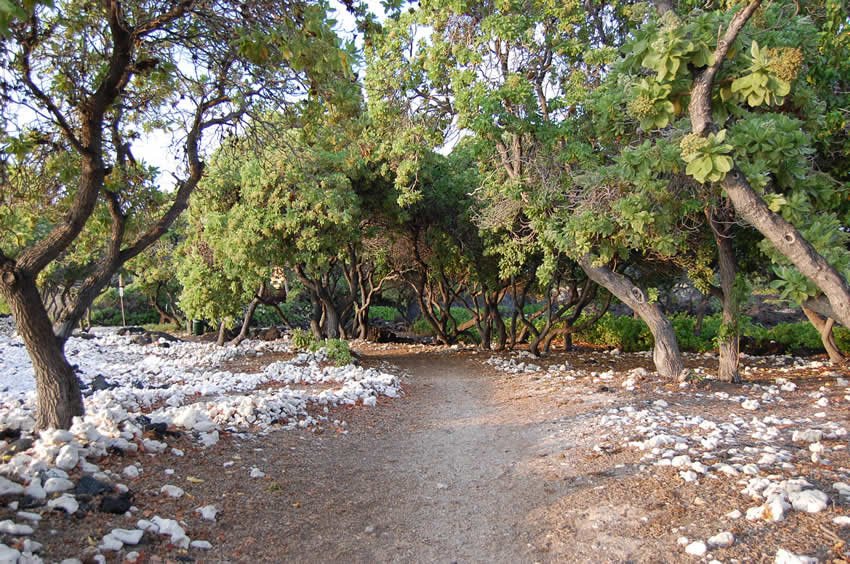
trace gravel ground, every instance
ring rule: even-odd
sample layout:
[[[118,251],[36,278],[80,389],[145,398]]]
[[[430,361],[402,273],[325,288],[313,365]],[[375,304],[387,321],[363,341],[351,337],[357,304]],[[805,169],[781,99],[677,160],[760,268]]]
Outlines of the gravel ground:
[[[600,417],[616,406],[642,405],[662,397],[678,412],[724,417],[735,411],[751,417],[736,405],[710,398],[710,392],[735,389],[709,381],[686,391],[648,379],[629,392],[620,386],[621,374],[603,385],[589,377],[566,383],[537,373],[507,374],[483,362],[490,355],[415,347],[362,345],[364,365],[392,364],[403,374],[404,397],[379,400],[377,408],[343,407],[334,414],[347,425],[303,431],[275,431],[263,436],[225,435],[216,447],[204,450],[182,438],[167,442],[186,451],[186,457],[146,458],[144,475],[130,484],[140,511],[132,518],[91,513],[81,519],[48,513],[39,529],[55,531],[44,539],[43,556],[50,560],[83,554],[112,527],[131,527],[137,518],[158,514],[182,519],[193,539],[209,540],[214,548],[210,552],[182,551],[146,535],[138,549],[141,561],[341,562],[698,562],[676,544],[679,536],[704,539],[724,528],[736,534],[735,546],[708,554],[702,560],[772,562],[779,547],[838,562],[847,557],[848,530],[832,525],[832,517],[849,514],[847,504],[838,502],[819,515],[794,512],[782,523],[723,521],[724,513],[753,505],[734,482],[709,479],[684,484],[675,470],[642,464],[640,451],[626,446],[631,429],[600,429]],[[644,357],[575,353],[546,360],[544,365],[568,362],[598,370],[623,370],[647,365]],[[798,381],[801,400],[764,408],[763,413],[792,414],[805,408],[805,393],[824,384],[819,373],[774,374],[767,370],[751,376],[768,381],[777,375]],[[832,483],[850,466],[846,449],[832,456],[830,465],[801,465],[797,469],[818,485]],[[168,499],[157,490],[167,469],[170,482],[187,491],[181,499]],[[215,524],[200,519],[194,508],[214,503],[221,511]],[[847,422],[846,403],[833,402],[826,410],[830,420]],[[119,469],[133,460],[102,461]],[[248,478],[254,466],[266,474],[261,478]]]

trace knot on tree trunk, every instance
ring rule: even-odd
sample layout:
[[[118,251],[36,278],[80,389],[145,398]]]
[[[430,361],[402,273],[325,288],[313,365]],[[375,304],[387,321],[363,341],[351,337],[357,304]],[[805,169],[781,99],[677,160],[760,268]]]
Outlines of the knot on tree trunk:
[[[14,286],[17,280],[17,277],[14,271],[9,269],[7,269],[2,271],[2,283],[10,288]]]
[[[633,286],[630,293],[632,297],[637,303],[641,304],[645,303],[646,300],[644,292],[637,286]]]
[[[794,234],[791,232],[786,232],[783,237],[786,242],[790,244],[792,244],[796,242],[796,238]]]

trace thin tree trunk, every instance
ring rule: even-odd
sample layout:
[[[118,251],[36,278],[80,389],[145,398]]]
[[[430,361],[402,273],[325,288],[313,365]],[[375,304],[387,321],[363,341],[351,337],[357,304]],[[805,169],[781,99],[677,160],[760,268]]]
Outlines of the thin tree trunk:
[[[802,310],[810,322],[818,331],[824,348],[828,355],[831,363],[842,365],[846,363],[846,358],[840,350],[835,342],[833,330],[835,322],[832,318],[824,318],[814,311],[803,306]]]
[[[492,327],[490,318],[491,312],[490,305],[487,299],[485,291],[484,300],[484,313],[481,317],[478,325],[480,336],[480,348],[483,350],[491,350],[491,331]]]
[[[264,301],[265,305],[269,305],[275,309],[284,324],[289,330],[294,328],[290,321],[289,321],[287,317],[278,303],[274,303],[268,304],[270,303]]]
[[[739,306],[735,290],[736,264],[732,242],[728,234],[730,230],[724,229],[717,224],[713,213],[709,211],[709,216],[718,252],[718,259],[722,297],[722,322],[718,345],[719,351],[719,363],[718,380],[726,382],[741,383],[741,377],[738,369],[739,363],[739,342],[740,338],[739,323]]]
[[[260,297],[255,297],[249,304],[244,316],[240,332],[230,343],[232,346],[237,346],[247,338],[251,322],[253,318],[256,309],[260,302]]]
[[[503,319],[501,313],[498,308],[498,300],[491,307],[491,312],[492,322],[496,332],[497,338],[497,342],[495,350],[500,351],[504,350],[507,342],[507,330]]]
[[[0,293],[11,309],[19,333],[24,341],[34,369],[36,384],[36,425],[38,429],[56,428],[67,429],[71,426],[73,417],[84,415],[83,404],[78,380],[64,353],[62,343],[55,335],[49,318],[37,290],[34,280],[28,279],[20,272],[13,274],[8,271],[3,273],[3,279],[0,285]]]
[[[322,326],[323,310],[322,305],[316,293],[312,291],[310,293],[311,304],[310,327],[312,334],[318,339],[322,339],[324,336],[322,332]]]
[[[700,336],[702,332],[705,315],[706,314],[710,299],[710,295],[704,295],[701,299],[697,307],[696,314],[696,319],[694,329],[694,333],[696,336]]]
[[[685,375],[683,359],[671,324],[656,304],[648,301],[645,292],[623,275],[616,273],[606,266],[594,266],[590,255],[579,258],[579,263],[589,278],[606,289],[629,307],[646,323],[654,338],[654,347],[653,358],[657,372],[663,377],[679,381],[683,379]]]
[[[224,346],[226,339],[226,325],[224,320],[222,319],[219,324],[218,335],[216,343],[219,346]]]

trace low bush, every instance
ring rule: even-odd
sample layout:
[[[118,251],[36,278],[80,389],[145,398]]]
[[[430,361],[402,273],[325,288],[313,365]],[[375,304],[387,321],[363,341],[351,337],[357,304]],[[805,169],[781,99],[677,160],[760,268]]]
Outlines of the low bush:
[[[185,330],[185,327],[177,324],[171,323],[154,323],[150,324],[145,324],[141,326],[148,331],[158,332],[173,333],[179,333]]]
[[[296,328],[291,333],[291,343],[293,348],[299,351],[303,351],[316,350],[313,348],[319,341],[311,331]]]
[[[748,341],[746,348],[751,348],[754,352],[769,351],[782,351],[793,354],[802,354],[823,350],[819,334],[811,324],[805,321],[780,323],[772,327],[766,327],[753,322],[749,317],[743,316],[739,319],[741,336]],[[648,328],[641,320],[626,316],[615,316],[609,313],[601,318],[597,324],[577,334],[577,339],[590,344],[617,347],[626,352],[650,350],[653,345],[653,340]],[[715,350],[722,324],[720,313],[704,317],[700,333],[696,334],[696,317],[685,314],[675,314],[670,318],[681,350],[688,352],[705,352]],[[835,327],[836,344],[843,350],[850,350],[850,331],[842,327]]]
[[[404,320],[400,312],[394,307],[388,306],[373,305],[369,309],[369,320],[379,320],[391,323],[402,321]]]
[[[411,330],[418,335],[429,336],[433,336],[434,332],[431,326],[424,317],[418,317],[411,326]],[[456,324],[460,325],[471,320],[473,316],[471,312],[467,309],[462,307],[452,307],[450,313]],[[469,331],[477,338],[478,335],[477,328],[473,328]]]
[[[333,362],[336,366],[344,366],[352,363],[353,357],[347,341],[339,339],[325,339],[327,340],[317,342],[315,351],[321,348],[325,349],[328,359]]]
[[[647,326],[641,320],[628,316],[616,316],[610,313],[606,313],[593,325],[577,334],[577,339],[588,343],[618,348],[625,352],[632,352],[651,349],[653,342],[652,337]]]
[[[291,334],[291,343],[293,348],[299,351],[306,352],[315,352],[324,348],[328,359],[338,366],[343,366],[349,364],[353,361],[353,356],[351,352],[347,341],[340,339],[329,339],[319,340],[311,331],[300,329],[294,329]]]

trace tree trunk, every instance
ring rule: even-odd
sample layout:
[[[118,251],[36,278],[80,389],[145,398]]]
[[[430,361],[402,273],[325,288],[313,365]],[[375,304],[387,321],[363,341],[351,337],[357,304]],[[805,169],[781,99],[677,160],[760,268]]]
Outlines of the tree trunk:
[[[71,426],[73,417],[84,415],[83,404],[78,380],[64,353],[62,343],[55,335],[49,318],[41,300],[34,281],[19,272],[5,271],[0,286],[0,293],[11,309],[19,333],[24,341],[33,366],[35,376],[37,397],[36,410],[36,425],[38,429],[56,428],[67,429]]]
[[[311,294],[311,301],[312,307],[310,321],[310,327],[313,334],[317,339],[323,339],[322,328],[322,322],[323,308],[317,296]]]
[[[654,347],[653,358],[656,369],[661,376],[679,381],[683,379],[685,375],[684,366],[680,350],[671,324],[656,304],[648,301],[645,292],[634,284],[626,277],[613,271],[608,266],[594,266],[590,255],[579,258],[579,263],[589,278],[606,289],[634,311],[646,323],[654,338]]]
[[[335,306],[330,299],[322,299],[325,316],[325,326],[327,338],[332,339],[339,339],[341,334],[341,328],[339,316]]]
[[[355,308],[355,329],[358,340],[368,340],[370,326],[369,319],[369,305]]]
[[[710,295],[703,296],[698,305],[695,313],[696,317],[694,329],[694,333],[696,336],[700,336],[702,332],[704,320],[708,307],[710,299]]]
[[[803,237],[797,229],[778,214],[771,211],[765,202],[749,185],[744,179],[741,172],[735,169],[728,174],[723,185],[739,216],[745,220],[755,228],[784,256],[805,276],[811,280],[824,294],[832,307],[837,320],[847,327],[850,327],[850,288],[844,279]]]
[[[501,314],[498,309],[498,303],[491,311],[492,321],[496,331],[497,339],[497,343],[495,349],[497,351],[501,351],[505,349],[507,338],[507,332],[505,324]]]
[[[232,346],[237,346],[247,338],[251,322],[256,309],[260,302],[260,297],[255,297],[249,304],[244,316],[240,332],[230,343]]]
[[[845,364],[846,360],[844,355],[838,347],[834,339],[833,329],[835,321],[829,317],[825,318],[803,305],[802,309],[807,318],[818,331],[824,348],[827,353],[830,360],[833,364]]]
[[[159,323],[161,324],[170,323],[168,324],[180,325],[179,320],[174,316],[170,314],[163,308],[159,304],[154,298],[149,301],[150,304],[160,316]]]
[[[739,306],[735,290],[736,264],[732,242],[728,234],[730,229],[723,230],[715,224],[713,218],[709,212],[718,253],[718,258],[722,296],[722,322],[718,345],[719,351],[719,363],[718,380],[726,382],[741,383],[741,377],[738,369],[739,365]]]
[[[549,354],[551,350],[553,341],[558,337],[563,335],[566,333],[566,329],[556,330],[550,331],[544,340],[543,345],[543,350],[544,354]]]
[[[226,325],[224,320],[222,319],[220,322],[216,344],[219,346],[224,346],[226,339]]]

